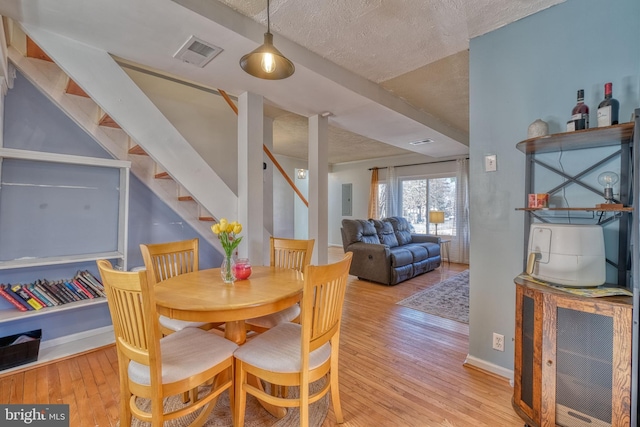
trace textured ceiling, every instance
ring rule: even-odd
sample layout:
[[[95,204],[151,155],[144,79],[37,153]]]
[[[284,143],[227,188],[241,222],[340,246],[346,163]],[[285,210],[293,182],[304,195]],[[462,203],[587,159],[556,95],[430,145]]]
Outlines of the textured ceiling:
[[[274,117],[274,153],[307,159],[307,117],[327,111],[334,113],[329,120],[329,162],[336,163],[412,153],[430,159],[467,154],[468,150],[469,119],[468,56],[469,39],[488,32],[563,1],[555,0],[271,0],[270,20],[275,46],[296,63],[296,72],[290,79],[271,83],[249,76],[238,69],[239,58],[260,44],[267,24],[266,0],[23,0],[0,0],[0,15],[11,18],[29,34],[30,30],[53,32],[165,75],[211,88],[220,88],[235,96],[248,91],[264,96],[268,116]],[[192,34],[219,46],[225,50],[203,69],[174,59],[173,55]],[[433,136],[435,143],[413,148],[407,142]]]
[[[293,41],[343,67],[376,83],[418,109],[436,117],[444,123],[468,135],[469,131],[469,38],[481,35],[564,0],[414,0],[394,1],[372,0],[275,0],[270,3],[271,30]],[[332,127],[330,135],[330,159],[332,163],[404,154],[411,152]],[[294,157],[307,158],[306,142],[307,134],[306,118],[292,114],[284,114],[275,119],[274,126],[274,150]],[[266,0],[218,0],[237,11],[266,25]]]

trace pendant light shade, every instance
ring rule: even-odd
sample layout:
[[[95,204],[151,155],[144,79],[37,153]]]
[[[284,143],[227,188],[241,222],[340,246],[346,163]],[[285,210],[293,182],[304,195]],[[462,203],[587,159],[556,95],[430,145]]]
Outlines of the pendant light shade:
[[[267,13],[268,31],[264,35],[264,43],[253,51],[243,56],[240,61],[240,65],[243,70],[249,74],[261,79],[276,80],[287,78],[293,74],[295,70],[294,64],[284,56],[273,45],[273,36],[270,32],[269,1],[267,0]]]

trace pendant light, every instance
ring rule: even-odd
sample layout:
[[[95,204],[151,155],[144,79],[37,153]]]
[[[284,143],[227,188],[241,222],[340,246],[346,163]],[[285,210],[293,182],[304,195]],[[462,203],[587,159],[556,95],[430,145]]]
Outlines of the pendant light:
[[[280,53],[273,45],[273,36],[270,32],[270,21],[269,0],[267,0],[267,33],[264,34],[264,44],[253,51],[243,56],[240,61],[240,65],[243,70],[249,74],[258,78],[272,80],[277,80],[284,79],[291,76],[295,70],[294,64]]]

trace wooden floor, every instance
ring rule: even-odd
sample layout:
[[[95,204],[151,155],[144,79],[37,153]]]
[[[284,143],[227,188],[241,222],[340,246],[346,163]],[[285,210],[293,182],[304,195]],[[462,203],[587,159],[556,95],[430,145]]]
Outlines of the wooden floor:
[[[397,427],[404,426],[431,427],[524,426],[511,407],[512,388],[506,380],[462,366],[468,351],[468,326],[397,305],[396,302],[433,285],[465,269],[466,265],[446,264],[442,267],[396,286],[388,287],[358,280],[351,276],[344,307],[340,355],[340,392],[346,427]],[[70,405],[70,427],[100,426],[115,426],[118,420],[118,405],[119,397],[116,353],[113,345],[105,348],[36,368],[0,376],[0,403],[65,403]],[[322,427],[337,425],[331,409]],[[338,259],[343,251],[331,247],[330,260]]]

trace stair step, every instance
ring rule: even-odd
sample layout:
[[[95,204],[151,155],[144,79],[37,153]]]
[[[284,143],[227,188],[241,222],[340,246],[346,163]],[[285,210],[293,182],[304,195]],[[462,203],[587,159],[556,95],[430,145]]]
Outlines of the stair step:
[[[159,179],[172,179],[168,173],[169,172],[161,172],[154,175],[154,178]]]
[[[101,119],[100,118],[98,125],[113,128],[117,128],[119,129],[120,127],[117,122],[114,121],[108,114],[104,114]]]
[[[128,151],[129,154],[142,155],[149,155],[138,145],[134,145],[136,146],[131,147]]]
[[[34,41],[27,36],[26,45],[27,43],[26,56],[32,58],[44,60],[50,62],[54,62]]]
[[[192,196],[179,196],[178,199],[180,201],[192,201],[194,200]]]
[[[198,219],[201,221],[211,222],[215,222],[215,218],[214,218],[210,216],[200,216]]]
[[[64,91],[68,94],[80,96],[88,98],[90,98],[88,94],[74,81],[72,79],[68,79],[67,85]]]

